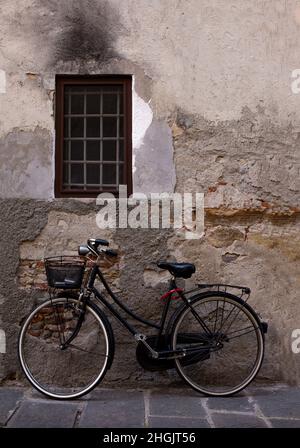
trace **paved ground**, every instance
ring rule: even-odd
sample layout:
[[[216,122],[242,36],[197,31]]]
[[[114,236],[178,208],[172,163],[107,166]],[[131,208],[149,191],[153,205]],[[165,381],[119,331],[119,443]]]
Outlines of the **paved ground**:
[[[132,428],[144,427],[155,428],[196,428],[221,427],[256,428],[260,427],[291,428],[300,428],[300,388],[278,385],[270,387],[250,387],[245,391],[236,396],[228,398],[204,398],[189,389],[133,390],[109,389],[97,389],[90,394],[83,398],[69,402],[64,402],[48,400],[32,389],[12,388],[0,388],[0,426],[18,428],[31,427],[64,427],[98,427],[111,428],[115,427]]]

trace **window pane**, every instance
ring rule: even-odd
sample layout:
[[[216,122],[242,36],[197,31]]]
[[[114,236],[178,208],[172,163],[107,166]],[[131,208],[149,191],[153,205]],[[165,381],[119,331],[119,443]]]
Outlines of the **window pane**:
[[[69,113],[69,95],[64,95],[64,114],[65,114]]]
[[[124,142],[123,140],[119,140],[119,159],[120,161],[124,161]]]
[[[115,93],[122,92],[123,86],[121,85],[108,85],[101,84],[97,85],[92,85],[86,86],[86,91],[89,92],[96,92],[103,93],[101,92],[108,93]]]
[[[78,190],[84,190],[84,186],[77,185],[75,186],[70,186],[71,191],[72,189],[75,190],[75,189]]]
[[[103,184],[116,184],[116,165],[108,164],[104,164],[103,167]]]
[[[100,182],[100,168],[99,164],[87,164],[86,168],[87,170],[87,184],[99,184]]]
[[[117,119],[113,117],[103,117],[103,137],[116,137],[117,135]]]
[[[104,140],[103,143],[103,160],[106,161],[112,161],[116,160],[116,140]]]
[[[71,120],[71,137],[83,137],[84,131],[84,119],[82,118],[72,117]]]
[[[84,158],[84,142],[82,141],[71,141],[71,160],[83,160]]]
[[[86,91],[89,92],[97,92],[98,94],[102,92],[103,86],[101,85],[88,85],[90,86],[86,86]]]
[[[124,184],[124,165],[122,164],[120,165],[119,166],[119,184]]]
[[[66,85],[65,88],[65,93],[77,92],[84,93],[85,91],[85,86],[83,85]]]
[[[119,135],[120,137],[124,137],[124,132],[123,119],[121,116],[119,119]]]
[[[70,119],[66,118],[64,120],[64,135],[65,137],[69,137],[69,120]]]
[[[99,137],[100,135],[100,119],[98,118],[92,117],[94,118],[86,118],[86,136],[89,137]]]
[[[86,144],[86,159],[89,160],[100,160],[100,141],[98,140],[94,140],[90,141],[87,141]]]
[[[83,95],[79,95],[75,94],[77,95],[71,95],[71,114],[83,114],[84,112],[84,97]]]
[[[84,165],[82,164],[71,164],[71,183],[83,183],[84,179]]]
[[[86,102],[87,100],[86,107],[86,113],[89,114],[100,114],[100,97],[101,96],[97,95],[90,94],[86,96]]]
[[[121,94],[120,97],[119,112],[120,114],[124,114],[123,99],[123,94]]]
[[[68,167],[69,165],[65,163],[64,162],[63,169],[63,182],[64,184],[68,183]]]
[[[63,160],[68,160],[69,158],[69,150],[68,152],[69,147],[69,143],[68,141],[64,141],[63,157]]]
[[[118,110],[117,109],[117,100],[118,96],[113,94],[104,94],[103,97],[103,114],[117,114]]]

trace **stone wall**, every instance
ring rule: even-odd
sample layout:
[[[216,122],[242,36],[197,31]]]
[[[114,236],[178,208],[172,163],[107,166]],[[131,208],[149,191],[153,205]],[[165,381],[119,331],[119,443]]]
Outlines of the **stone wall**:
[[[0,175],[1,219],[0,328],[6,330],[7,354],[0,354],[0,380],[19,376],[16,348],[19,325],[36,300],[46,295],[42,261],[43,257],[64,253],[71,254],[90,236],[106,237],[120,253],[115,265],[104,267],[116,290],[125,292],[125,298],[135,310],[152,319],[160,313],[161,304],[157,297],[166,289],[167,275],[156,268],[155,261],[164,258],[193,261],[198,269],[194,278],[186,282],[187,288],[199,281],[221,281],[250,286],[252,290],[250,302],[269,322],[266,357],[260,378],[300,383],[300,356],[291,352],[291,332],[300,326],[299,284],[300,280],[299,186],[300,97],[291,91],[292,71],[299,66],[300,26],[300,5],[298,1],[222,0],[150,2],[87,0],[27,0],[22,2],[3,0],[0,21]],[[94,200],[54,199],[55,74],[131,74],[133,78],[133,182],[134,192],[205,192],[205,234],[201,239],[190,241],[169,230],[120,229],[115,231],[98,230],[95,219],[97,208]],[[147,384],[173,381],[172,374],[144,373],[133,360],[135,345],[129,336],[114,322],[118,345],[115,362],[105,381]]]

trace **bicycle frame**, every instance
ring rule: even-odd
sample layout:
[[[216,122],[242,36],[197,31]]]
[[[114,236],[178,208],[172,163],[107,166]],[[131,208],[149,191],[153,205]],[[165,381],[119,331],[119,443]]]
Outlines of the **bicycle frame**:
[[[135,313],[122,302],[113,292],[106,281],[98,265],[95,264],[91,270],[89,276],[87,283],[88,298],[93,293],[98,300],[111,312],[114,316],[138,341],[142,341],[154,355],[154,352],[145,340],[145,336],[141,334],[138,330],[125,319],[113,305],[108,302],[94,285],[97,275],[107,292],[117,306],[123,310],[127,315],[149,327],[154,328],[158,330],[157,337],[157,342],[161,336],[162,336],[171,302],[172,298],[172,290],[178,294],[178,295],[186,304],[191,310],[194,315],[207,335],[211,335],[211,332],[202,319],[195,311],[184,294],[182,289],[178,288],[177,287],[174,276],[170,279],[170,290],[161,297],[165,299],[165,303],[159,324],[153,322],[145,319]]]
[[[102,303],[133,336],[139,334],[136,328],[127,321],[112,304],[110,304],[94,285],[96,278],[98,277],[105,288],[105,289],[116,305],[124,311],[127,315],[149,327],[154,328],[158,330],[158,335],[159,337],[162,333],[165,325],[167,314],[170,304],[170,298],[166,300],[163,310],[160,322],[158,324],[151,321],[147,320],[135,313],[129,308],[115,295],[106,281],[103,274],[100,269],[96,264],[92,269],[90,273],[87,285],[87,291],[89,295],[93,293],[98,300]],[[174,279],[171,279],[170,286],[176,287]]]

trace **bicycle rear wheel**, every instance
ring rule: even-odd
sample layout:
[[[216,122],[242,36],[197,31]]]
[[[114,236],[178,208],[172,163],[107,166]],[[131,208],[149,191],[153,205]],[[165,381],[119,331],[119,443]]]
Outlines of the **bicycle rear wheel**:
[[[101,311],[92,303],[87,304],[83,322],[77,335],[64,349],[61,344],[73,334],[80,315],[79,300],[72,298],[57,298],[45,302],[32,311],[25,321],[20,331],[18,347],[20,363],[27,378],[36,389],[49,397],[57,399],[73,399],[89,392],[100,382],[111,362],[113,354],[113,348],[112,331],[109,323]]]
[[[186,349],[186,356],[175,360],[177,370],[181,377],[194,389],[207,395],[216,396],[227,396],[238,392],[244,388],[255,378],[263,361],[264,349],[264,338],[260,324],[259,319],[251,307],[239,298],[228,293],[216,292],[209,292],[190,300],[191,307],[183,306],[175,318],[171,338],[173,350]],[[204,329],[200,323],[204,322]]]

